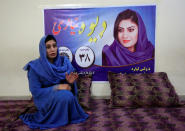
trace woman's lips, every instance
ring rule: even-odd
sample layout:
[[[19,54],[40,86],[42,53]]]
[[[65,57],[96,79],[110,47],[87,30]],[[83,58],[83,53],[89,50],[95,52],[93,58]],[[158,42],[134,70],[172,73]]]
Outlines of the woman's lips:
[[[54,56],[55,56],[55,53],[52,53],[49,55]]]
[[[124,43],[126,43],[130,42],[130,40],[123,40]]]

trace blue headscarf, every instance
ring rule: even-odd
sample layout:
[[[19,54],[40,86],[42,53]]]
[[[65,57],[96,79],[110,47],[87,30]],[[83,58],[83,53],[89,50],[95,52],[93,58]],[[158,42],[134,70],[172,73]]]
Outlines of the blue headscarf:
[[[150,41],[148,40],[146,30],[145,25],[140,15],[136,12],[136,13],[138,20],[138,40],[136,44],[136,50],[135,52],[131,52],[125,47],[121,45],[121,43],[117,42],[119,41],[115,39],[113,43],[109,46],[110,45],[105,45],[102,52],[102,65],[109,66],[117,66],[133,64],[144,61],[145,60],[150,59],[154,57],[154,47]]]
[[[45,40],[47,36],[45,36],[40,40],[39,49],[40,53],[40,57],[38,59],[31,61],[27,64],[25,66],[23,69],[25,70],[29,70],[29,68],[32,68],[40,77],[44,78],[49,81],[49,82],[54,84],[63,79],[65,79],[65,75],[66,71],[69,75],[69,73],[74,71],[74,69],[67,57],[59,55],[59,50],[57,50],[57,55],[55,59],[54,58],[54,63],[50,63],[47,58],[46,49]]]

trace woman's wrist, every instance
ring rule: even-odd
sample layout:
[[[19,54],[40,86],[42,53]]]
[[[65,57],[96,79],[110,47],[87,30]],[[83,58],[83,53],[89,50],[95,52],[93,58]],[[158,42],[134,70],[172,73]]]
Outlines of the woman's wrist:
[[[58,90],[58,86],[60,85],[56,84],[58,85],[54,85],[53,90]]]
[[[71,90],[71,86],[72,87],[70,84],[66,83],[64,84],[59,84],[54,86],[53,89],[53,90],[57,91],[55,90]]]

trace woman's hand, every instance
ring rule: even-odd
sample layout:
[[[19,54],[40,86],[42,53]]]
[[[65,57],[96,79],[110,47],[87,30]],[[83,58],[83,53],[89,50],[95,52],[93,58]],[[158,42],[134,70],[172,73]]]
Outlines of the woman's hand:
[[[57,88],[59,90],[71,90],[71,86],[68,84],[59,84]]]
[[[67,82],[71,84],[75,82],[74,81],[78,78],[78,74],[76,73],[71,72],[70,74],[66,73],[66,78]]]

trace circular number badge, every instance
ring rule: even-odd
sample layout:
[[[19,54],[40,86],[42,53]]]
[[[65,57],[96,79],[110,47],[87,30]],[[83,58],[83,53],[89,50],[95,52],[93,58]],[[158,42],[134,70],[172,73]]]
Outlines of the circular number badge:
[[[92,49],[86,46],[81,46],[83,47],[78,48],[75,54],[75,60],[78,65],[83,68],[85,68],[89,67],[94,63],[95,57],[94,53]]]
[[[71,63],[73,58],[73,57],[72,53],[70,49],[66,47],[59,47],[59,54],[62,56],[67,56],[70,61]]]

